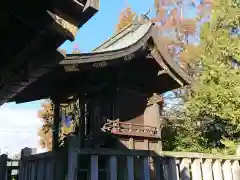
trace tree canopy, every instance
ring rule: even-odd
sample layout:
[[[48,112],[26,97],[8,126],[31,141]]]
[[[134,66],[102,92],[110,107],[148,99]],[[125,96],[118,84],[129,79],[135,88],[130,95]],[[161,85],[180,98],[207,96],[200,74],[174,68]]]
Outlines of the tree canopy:
[[[240,118],[240,71],[238,65],[236,65],[240,60],[239,56],[240,48],[240,39],[239,35],[232,33],[232,30],[240,27],[240,9],[234,1],[224,0],[225,1],[215,0],[212,8],[212,12],[210,21],[203,24],[201,31],[200,44],[201,50],[200,55],[198,60],[202,69],[196,79],[196,82],[191,89],[191,92],[185,106],[187,116],[196,122],[200,122],[201,136],[206,137],[204,145],[209,148],[224,148],[227,152],[226,148],[231,148],[227,146],[236,146],[237,141],[240,134],[239,128]],[[233,62],[237,63],[234,66]]]
[[[208,20],[201,25],[198,47],[198,52],[194,58],[194,68],[198,70],[193,75],[195,82],[185,95],[186,99],[184,99],[183,106],[179,106],[178,110],[181,109],[182,113],[179,119],[173,118],[169,120],[167,130],[172,132],[171,137],[167,139],[168,144],[167,148],[171,150],[198,151],[204,151],[230,154],[234,154],[237,146],[238,138],[240,134],[239,128],[240,104],[240,80],[239,61],[240,43],[239,34],[235,32],[240,26],[240,6],[233,1],[223,0],[225,1],[215,0],[211,5],[211,13]],[[176,117],[176,113],[174,110],[170,116]],[[169,135],[167,131],[165,132]]]

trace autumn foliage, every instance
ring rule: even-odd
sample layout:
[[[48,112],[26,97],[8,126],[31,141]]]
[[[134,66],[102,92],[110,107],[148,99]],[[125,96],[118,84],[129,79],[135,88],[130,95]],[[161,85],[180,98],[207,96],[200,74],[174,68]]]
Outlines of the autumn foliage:
[[[200,50],[200,46],[196,45],[195,42],[200,41],[196,38],[199,38],[199,28],[201,24],[201,20],[208,17],[210,13],[213,2],[212,0],[204,0],[199,3],[194,0],[155,0],[154,5],[156,12],[156,17],[152,18],[152,22],[156,23],[159,29],[160,39],[168,47],[169,53],[171,57],[178,61],[182,68],[184,68],[191,76],[191,69],[195,67],[196,63],[196,59],[198,58]],[[189,8],[195,9],[196,13],[192,18],[186,17],[185,12],[189,11]]]
[[[53,113],[52,104],[50,103],[44,103],[46,104],[42,104],[42,109],[38,112],[38,116],[42,121],[43,124],[39,131],[40,142],[40,146],[49,150],[53,149],[52,148],[52,133],[53,117]]]
[[[131,7],[128,7],[124,9],[120,14],[118,24],[116,26],[116,33],[120,32],[123,29],[132,23],[133,18],[136,16],[136,13],[132,11]]]

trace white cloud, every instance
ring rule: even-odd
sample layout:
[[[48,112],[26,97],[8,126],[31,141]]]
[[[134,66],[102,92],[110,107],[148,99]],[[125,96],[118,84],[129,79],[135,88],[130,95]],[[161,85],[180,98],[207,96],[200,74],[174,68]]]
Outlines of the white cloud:
[[[36,108],[27,108],[21,105],[14,105],[4,104],[4,105],[0,107],[0,143],[1,153],[6,153],[4,152],[13,153],[19,153],[22,148],[26,147],[35,148],[39,148],[39,143],[38,130],[40,126],[41,128],[41,121],[37,116],[38,110],[40,109]],[[41,149],[39,149],[38,152],[41,152]]]

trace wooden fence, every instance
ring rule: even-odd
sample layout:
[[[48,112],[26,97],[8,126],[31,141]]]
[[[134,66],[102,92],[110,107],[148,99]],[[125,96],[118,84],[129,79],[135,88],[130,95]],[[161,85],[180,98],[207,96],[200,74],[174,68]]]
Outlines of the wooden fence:
[[[19,168],[19,161],[21,160],[17,160],[9,159],[8,156],[9,155],[4,154],[0,155],[0,179],[3,180],[13,180],[13,178],[17,179],[16,178],[18,174]]]
[[[199,153],[162,152],[160,153],[146,151],[131,150],[127,151],[121,151],[105,149],[98,150],[88,149],[77,151],[79,158],[79,165],[77,169],[79,180],[91,179],[92,180],[104,179],[115,180],[153,180],[240,180],[240,168],[239,163],[240,157],[232,156],[228,156],[214,155]]]
[[[74,138],[69,141],[68,152],[61,151],[57,152],[50,152],[34,155],[29,155],[32,153],[23,153],[20,163],[20,169],[19,180],[240,180],[240,168],[239,164],[240,158],[239,156],[227,156],[198,153],[176,152],[160,152],[141,150],[124,150],[102,149],[80,149],[78,145],[79,139]],[[30,152],[30,149],[25,149],[25,152]]]
[[[26,148],[22,151],[22,155],[20,163],[20,167],[19,180],[65,180],[65,177],[67,173],[67,161],[66,156],[64,151],[53,152],[49,152],[38,154],[32,154],[34,153],[31,148]]]

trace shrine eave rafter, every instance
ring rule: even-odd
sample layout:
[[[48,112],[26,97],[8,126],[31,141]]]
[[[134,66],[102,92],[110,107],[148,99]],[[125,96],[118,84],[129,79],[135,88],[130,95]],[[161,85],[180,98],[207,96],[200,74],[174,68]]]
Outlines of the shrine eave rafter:
[[[1,55],[0,80],[0,105],[6,102],[33,82],[52,69],[53,65],[57,65],[61,60],[65,58],[65,54],[56,49],[67,40],[74,40],[78,29],[90,19],[99,9],[99,0],[77,0],[79,1],[70,0],[48,1],[44,0],[42,1],[6,1],[6,5],[0,8],[2,12],[0,22],[0,33],[3,34],[1,39],[2,45],[0,49]]]

